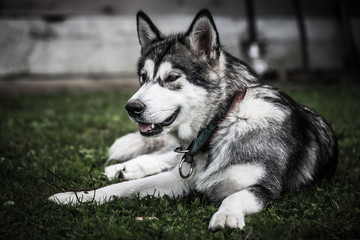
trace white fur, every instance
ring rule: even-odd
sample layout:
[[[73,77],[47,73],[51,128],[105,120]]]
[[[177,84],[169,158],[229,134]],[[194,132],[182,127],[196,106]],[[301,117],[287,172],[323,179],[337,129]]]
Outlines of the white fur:
[[[221,172],[217,171],[222,168],[217,163],[218,161],[214,161],[202,174],[198,174],[198,177],[195,177],[195,184],[197,190],[203,192],[215,185],[219,183],[222,183],[230,185],[236,185],[238,189],[244,189],[250,186],[255,184],[264,176],[265,172],[264,168],[258,164],[244,164],[231,166]]]
[[[238,228],[242,229],[245,225],[245,221],[244,217],[247,215],[258,212],[264,207],[257,202],[255,196],[250,191],[246,190],[242,190],[231,195],[224,199],[219,209],[213,216],[209,224],[209,229],[214,230],[227,227],[232,228]]]
[[[185,180],[180,177],[177,168],[172,170],[155,175],[140,179],[118,183],[95,190],[95,194],[94,203],[101,204],[111,200],[115,197],[123,198],[126,197],[130,197],[137,194],[141,197],[152,195],[158,197],[166,195],[173,197],[180,197],[187,193],[191,190]],[[57,193],[49,198],[49,200],[62,204],[69,204],[74,205],[79,204],[77,200],[74,192]],[[90,191],[86,192],[78,192],[77,195],[83,202],[88,202],[92,200],[94,195],[94,191]]]
[[[144,66],[142,70],[140,71],[142,75],[143,74],[146,73],[149,78],[152,79],[154,72],[155,64],[153,60],[149,59],[147,59],[144,64]],[[140,83],[143,84],[144,79],[141,79],[140,77]]]
[[[229,121],[238,123],[238,128],[242,128],[244,134],[254,129],[263,129],[269,127],[269,122],[274,121],[279,123],[283,122],[288,113],[282,109],[279,108],[273,104],[262,99],[254,97],[255,92],[251,89],[249,89],[246,94],[244,99],[239,107],[240,109],[236,115],[236,111],[232,111],[235,113],[229,116]],[[256,111],[253,110],[256,109]]]
[[[153,84],[149,83],[142,86],[139,91],[135,93],[135,95],[128,101],[139,101],[146,105],[146,108],[143,114],[144,121],[150,123],[160,123],[164,121],[172,114],[176,111],[177,107],[176,102],[176,98],[171,100],[170,95],[171,95],[169,90],[162,87],[158,84]]]
[[[146,140],[145,138],[141,136],[139,132],[134,132],[136,133],[131,133],[117,139],[110,148],[108,154],[109,158],[107,159],[112,160],[116,160],[121,162],[124,161],[128,160],[137,156],[145,153],[146,145]]]
[[[119,177],[120,173],[123,180],[132,180],[159,173],[173,168],[179,161],[179,154],[172,151],[168,151],[168,152],[156,154],[147,154],[139,156],[131,160],[127,161],[123,163],[111,165],[105,168],[104,173],[108,179],[112,180]]]
[[[171,63],[169,62],[165,62],[160,64],[159,69],[155,78],[156,79],[160,78],[161,80],[165,80],[165,76],[169,74],[173,69]]]
[[[195,138],[201,126],[198,124],[206,114],[208,110],[207,99],[207,91],[201,87],[196,87],[184,78],[187,76],[181,75],[174,84],[180,85],[181,89],[177,91],[172,91],[165,87],[163,87],[152,81],[165,78],[171,71],[176,71],[169,62],[163,62],[160,66],[154,77],[150,79],[150,81],[144,84],[133,96],[129,101],[139,101],[145,104],[146,108],[143,114],[144,121],[150,123],[161,123],[173,113],[177,108],[181,107],[180,113],[175,121],[171,126],[171,129],[178,129],[173,134],[183,141],[188,142]],[[140,71],[145,71],[149,72],[153,71],[151,59],[146,61],[148,64]],[[169,127],[164,127],[164,133],[169,133]]]
[[[228,168],[223,175],[226,180],[230,181],[234,181],[236,185],[240,186],[243,188],[245,188],[255,184],[264,176],[265,171],[263,167],[261,165],[257,164],[243,164],[241,165],[235,165]]]

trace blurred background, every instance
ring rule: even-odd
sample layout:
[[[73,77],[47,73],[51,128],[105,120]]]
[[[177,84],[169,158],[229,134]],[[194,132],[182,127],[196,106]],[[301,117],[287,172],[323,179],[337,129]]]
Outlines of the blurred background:
[[[137,60],[140,54],[136,28],[136,14],[138,10],[144,10],[163,33],[169,33],[186,30],[196,13],[203,8],[209,9],[213,14],[220,36],[221,43],[227,51],[249,63],[263,79],[276,79],[286,81],[293,79],[301,80],[314,76],[332,80],[343,74],[357,75],[359,71],[360,31],[360,8],[357,0],[196,0],[97,0],[0,0],[0,88],[4,91],[14,90],[20,86],[37,86],[38,82],[58,84],[79,83],[79,85],[97,88],[96,80],[108,81],[110,88],[117,86],[133,87]]]

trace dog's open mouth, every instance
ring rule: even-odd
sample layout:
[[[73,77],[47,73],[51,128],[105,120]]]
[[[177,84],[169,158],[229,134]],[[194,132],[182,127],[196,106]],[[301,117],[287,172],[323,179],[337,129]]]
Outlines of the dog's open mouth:
[[[178,115],[180,111],[180,108],[178,108],[175,112],[161,123],[156,123],[158,124],[152,123],[148,123],[138,122],[138,128],[140,133],[144,136],[154,136],[159,134],[163,131],[163,127],[165,126],[169,126],[174,122]]]

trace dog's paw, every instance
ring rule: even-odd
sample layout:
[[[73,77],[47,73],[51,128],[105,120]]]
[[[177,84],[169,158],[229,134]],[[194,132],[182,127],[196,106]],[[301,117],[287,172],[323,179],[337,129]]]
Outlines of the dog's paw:
[[[241,229],[245,226],[245,222],[243,213],[240,211],[234,211],[234,209],[219,209],[213,216],[209,224],[209,229],[213,231],[220,229],[229,228],[237,228]]]
[[[109,180],[119,179],[124,180],[132,180],[141,178],[145,176],[144,172],[139,164],[130,163],[122,163],[118,164],[112,165],[105,167],[104,173]]]
[[[105,167],[104,171],[104,175],[110,180],[118,179],[121,170],[124,170],[124,164],[116,164],[112,165]]]
[[[149,155],[143,155],[123,163],[116,164],[105,167],[104,173],[109,180],[117,179],[126,180],[133,180],[145,177],[151,175],[159,173],[167,170],[169,166],[162,162],[157,160],[157,158]]]
[[[54,202],[58,204],[67,205],[77,205],[81,203],[89,203],[93,201],[94,201],[94,192],[92,191],[88,191],[90,192],[77,192],[75,195],[75,192],[66,192],[54,194],[53,196],[49,197],[49,200]]]
[[[112,165],[109,166],[105,168],[104,173],[110,181],[111,180],[115,179],[128,180],[133,180],[145,177],[147,174],[147,169],[144,168],[143,164],[129,161],[129,162]]]

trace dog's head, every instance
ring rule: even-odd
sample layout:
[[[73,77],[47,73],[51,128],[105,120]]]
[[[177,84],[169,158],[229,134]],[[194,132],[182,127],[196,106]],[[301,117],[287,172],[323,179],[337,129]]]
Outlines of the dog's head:
[[[189,140],[195,137],[199,130],[203,127],[208,116],[217,107],[214,103],[226,86],[220,83],[224,73],[225,64],[220,46],[218,34],[212,17],[208,10],[203,10],[196,15],[188,30],[184,33],[166,36],[162,34],[145,13],[141,12],[137,13],[137,24],[138,36],[141,47],[141,56],[138,63],[138,74],[141,87],[127,103],[126,108],[132,120],[138,123],[140,133],[145,136],[154,136],[164,133],[172,133],[181,140]]]

